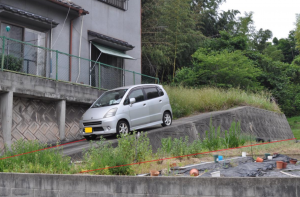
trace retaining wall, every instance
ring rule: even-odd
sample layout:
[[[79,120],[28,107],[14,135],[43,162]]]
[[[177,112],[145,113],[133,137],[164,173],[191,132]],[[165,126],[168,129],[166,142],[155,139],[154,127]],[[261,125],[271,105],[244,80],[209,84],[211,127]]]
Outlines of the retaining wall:
[[[177,177],[136,177],[114,176],[101,176],[79,175],[57,175],[35,174],[22,174],[0,173],[0,196],[5,196],[10,197],[14,196],[31,197],[43,196],[48,197],[80,197],[84,196],[95,197],[135,197],[152,196],[163,197],[174,196],[181,197],[186,196],[213,197],[217,196],[236,197],[258,197],[262,196],[283,197],[295,197],[300,195],[300,178],[211,178]]]
[[[83,114],[89,107],[103,92],[103,91],[86,86],[72,84],[46,79],[7,72],[0,72],[0,150],[4,149],[4,144],[10,145],[15,141],[20,139],[29,140],[38,140],[44,143],[55,143],[61,141],[70,141],[81,138],[79,135],[79,120]]]
[[[173,125],[169,127],[160,128],[148,132],[148,136],[154,151],[156,151],[160,146],[161,142],[161,138],[169,138],[167,137],[177,138],[189,136],[190,143],[191,142],[200,138],[203,139],[205,135],[205,131],[208,131],[210,128],[210,121],[212,121],[212,125],[216,127],[221,127],[221,133],[230,128],[232,122],[240,122],[242,132],[252,136],[261,138],[265,140],[277,140],[290,139],[295,138],[293,134],[286,118],[284,114],[280,114],[266,110],[256,108],[247,106],[226,110],[208,113],[201,114],[199,115],[181,119],[174,121]]]

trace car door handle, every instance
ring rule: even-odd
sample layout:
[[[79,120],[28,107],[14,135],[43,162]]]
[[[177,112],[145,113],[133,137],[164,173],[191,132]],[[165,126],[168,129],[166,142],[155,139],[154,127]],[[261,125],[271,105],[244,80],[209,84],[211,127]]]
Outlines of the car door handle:
[[[159,102],[162,102],[162,100],[159,100]]]
[[[145,106],[146,106],[146,102],[145,104],[142,105]]]

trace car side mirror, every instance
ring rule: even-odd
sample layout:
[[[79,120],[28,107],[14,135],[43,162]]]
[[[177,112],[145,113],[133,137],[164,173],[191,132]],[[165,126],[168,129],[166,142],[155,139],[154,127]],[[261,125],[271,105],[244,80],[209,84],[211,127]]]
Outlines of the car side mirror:
[[[136,99],[134,98],[130,98],[130,105],[134,104],[136,101]]]

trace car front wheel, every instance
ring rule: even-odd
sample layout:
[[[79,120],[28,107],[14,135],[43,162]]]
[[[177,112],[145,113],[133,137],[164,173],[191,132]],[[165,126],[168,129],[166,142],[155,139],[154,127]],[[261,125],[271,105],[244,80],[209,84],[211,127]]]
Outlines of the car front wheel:
[[[163,127],[170,126],[172,123],[172,116],[170,112],[164,112],[163,117],[163,121],[162,125]]]
[[[117,127],[117,134],[123,134],[127,135],[129,131],[129,126],[127,122],[123,120],[122,120],[118,122]]]

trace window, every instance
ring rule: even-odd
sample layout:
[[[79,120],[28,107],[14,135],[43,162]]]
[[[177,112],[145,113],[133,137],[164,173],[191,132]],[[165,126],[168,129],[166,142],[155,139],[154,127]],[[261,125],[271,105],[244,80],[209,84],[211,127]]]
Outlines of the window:
[[[128,10],[128,0],[100,0],[100,1],[113,6],[120,9],[124,10]]]
[[[123,86],[124,84],[124,71],[122,70],[124,66],[124,59],[119,57],[109,55],[102,53],[99,59],[100,52],[93,44],[92,48],[91,55],[92,60],[96,61],[98,59],[98,63],[99,62],[103,63],[100,68],[100,72],[98,71],[99,67],[92,64],[94,68],[91,72],[91,85],[95,87],[97,87],[99,83],[99,72],[100,74],[100,81],[101,87],[103,87],[106,89],[112,89]],[[110,67],[111,65],[112,66],[120,68],[122,69],[118,69]],[[110,65],[110,66],[106,66],[106,65]]]
[[[45,50],[35,47],[10,40],[6,40],[5,47],[5,55],[13,58],[17,61],[18,60],[23,61],[21,65],[16,67],[16,64],[11,65],[10,61],[5,62],[5,68],[11,70],[29,73],[29,74],[40,75],[44,76],[46,60],[45,62],[46,57]],[[10,24],[1,21],[1,35],[4,35],[6,37],[30,43],[41,47],[45,47],[46,43],[45,39],[46,35],[45,33]],[[7,25],[11,27],[11,29],[8,33],[6,30]]]
[[[135,98],[136,99],[136,103],[139,102],[144,101],[144,94],[142,90],[143,89],[135,89],[137,90],[133,90],[129,95],[127,99],[125,100],[124,105],[128,105],[131,98]]]
[[[163,96],[164,94],[163,90],[161,88],[157,87],[159,94],[159,96]]]
[[[92,107],[93,108],[106,107],[104,106],[118,105],[121,101],[123,97],[127,91],[127,89],[119,89],[121,90],[110,91],[106,92],[96,101]]]
[[[144,89],[146,96],[147,99],[151,99],[159,97],[159,95],[157,89],[154,87],[150,87],[152,88],[146,88]]]

